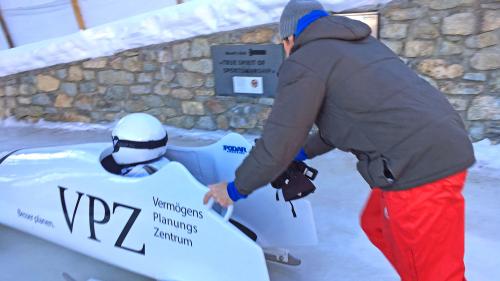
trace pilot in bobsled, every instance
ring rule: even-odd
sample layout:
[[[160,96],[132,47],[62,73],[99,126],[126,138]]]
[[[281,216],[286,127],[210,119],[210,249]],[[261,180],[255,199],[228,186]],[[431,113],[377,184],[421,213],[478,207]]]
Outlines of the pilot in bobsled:
[[[275,261],[291,265],[299,265],[301,261],[289,254],[289,247],[314,245],[318,242],[311,205],[293,183],[305,175],[310,177],[311,169],[297,163],[274,182],[275,187],[284,189],[281,197],[271,186],[256,191],[252,197],[226,209],[211,201],[207,206],[202,203],[209,184],[230,179],[252,146],[243,136],[231,133],[211,145],[199,147],[167,145],[167,133],[158,120],[146,114],[131,114],[120,120],[112,133],[113,143],[99,143],[26,149],[0,154],[0,223],[34,235],[106,262],[155,279],[188,281],[195,280],[242,281],[269,280],[266,261]],[[294,202],[295,218],[290,212],[290,200]],[[225,268],[223,272],[212,269]]]

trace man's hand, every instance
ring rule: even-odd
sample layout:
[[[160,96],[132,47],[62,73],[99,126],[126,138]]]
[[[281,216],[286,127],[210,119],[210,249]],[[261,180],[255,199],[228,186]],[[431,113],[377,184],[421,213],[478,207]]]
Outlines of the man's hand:
[[[205,194],[204,199],[204,204],[207,204],[210,199],[213,198],[217,203],[226,208],[234,203],[229,196],[227,190],[227,183],[225,182],[224,182],[208,186],[210,190]]]

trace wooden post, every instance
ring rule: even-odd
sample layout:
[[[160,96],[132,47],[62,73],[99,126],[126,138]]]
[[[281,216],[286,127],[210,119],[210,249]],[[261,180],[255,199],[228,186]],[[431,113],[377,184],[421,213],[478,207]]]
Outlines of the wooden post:
[[[78,0],[73,0],[71,1],[74,14],[76,19],[80,30],[84,30],[86,29],[84,20],[82,16],[81,10],[79,5]]]
[[[9,47],[10,48],[14,48],[14,44],[11,36],[7,25],[3,17],[2,11],[0,7],[0,24],[4,34],[7,40]]]

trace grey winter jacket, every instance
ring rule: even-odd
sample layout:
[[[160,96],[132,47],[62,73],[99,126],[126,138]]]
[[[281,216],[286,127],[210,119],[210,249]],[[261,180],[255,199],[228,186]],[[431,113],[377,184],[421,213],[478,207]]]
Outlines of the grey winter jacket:
[[[340,16],[328,16],[320,19],[313,23],[297,38],[291,55],[282,65],[279,74],[278,94],[260,139],[237,171],[235,183],[240,193],[248,194],[273,180],[284,171],[302,146],[310,158],[327,152],[334,148],[354,153],[358,159],[357,169],[371,187],[379,187],[385,190],[398,190],[407,189],[431,182],[464,170],[475,162],[472,146],[460,116],[454,110],[443,94],[417,75],[387,47],[370,35],[371,29],[363,23]],[[314,123],[318,126],[320,133],[307,137]]]

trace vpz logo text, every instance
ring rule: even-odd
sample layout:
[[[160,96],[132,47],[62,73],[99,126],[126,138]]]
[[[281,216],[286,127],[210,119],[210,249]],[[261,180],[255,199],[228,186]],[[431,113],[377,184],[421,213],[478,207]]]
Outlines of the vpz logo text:
[[[97,238],[95,227],[97,223],[102,225],[106,224],[110,221],[111,215],[110,207],[103,199],[87,194],[89,209],[88,220],[90,234],[89,239],[99,242],[101,241]],[[133,210],[128,220],[117,239],[114,246],[120,248],[142,255],[145,255],[145,244],[143,243],[140,250],[130,248],[123,245],[123,243],[138,217],[141,212],[141,209],[135,208],[124,204],[113,202],[112,209],[112,215],[120,208]],[[65,193],[67,188],[59,186],[60,197],[62,208],[70,233],[73,233],[73,228],[75,220],[75,216],[82,198],[84,194],[80,192],[75,192],[78,196],[72,215],[70,219],[66,202]],[[95,217],[96,204],[100,204],[104,210],[104,218],[98,218]]]

